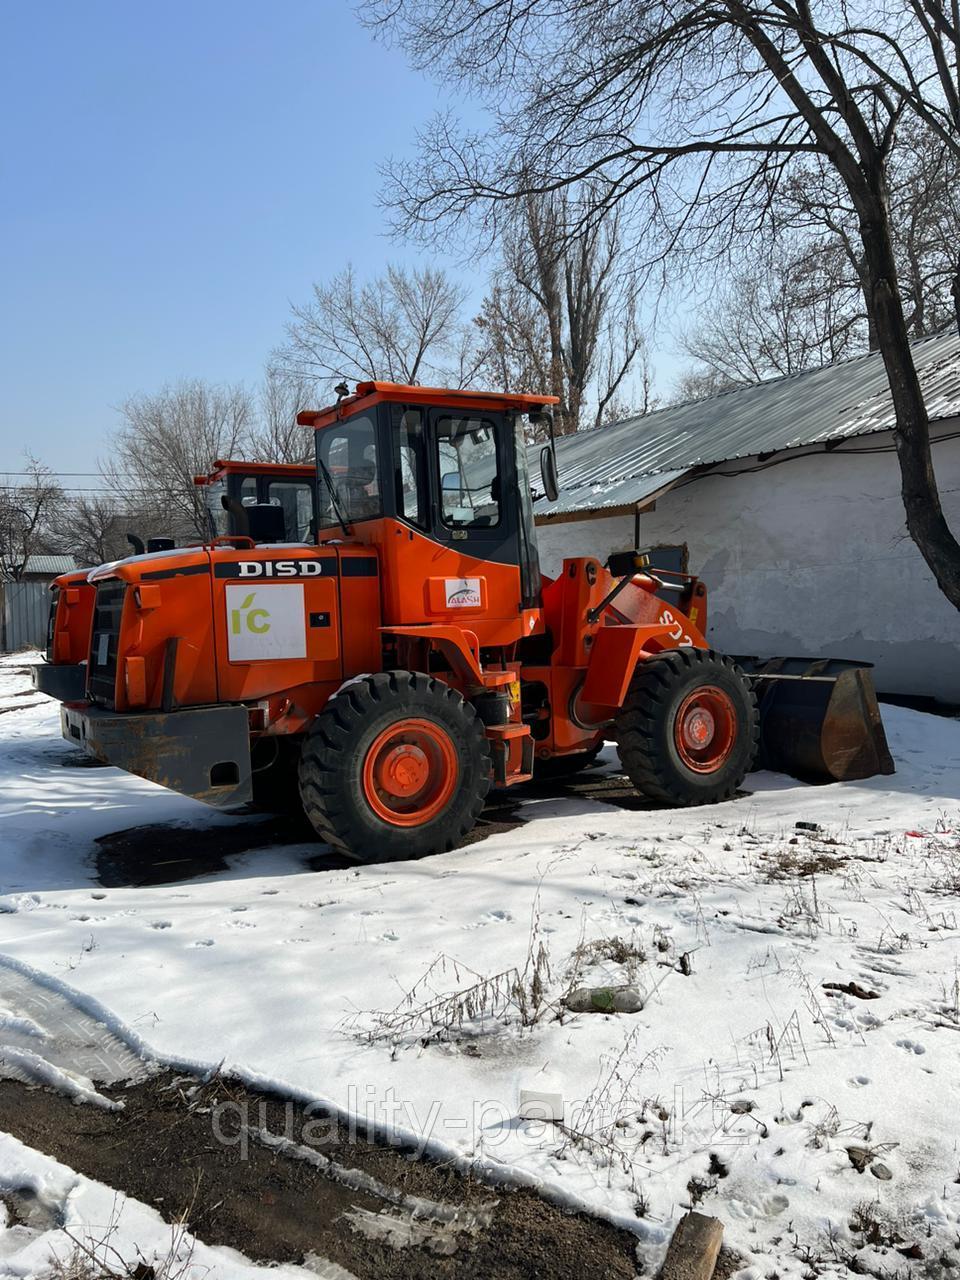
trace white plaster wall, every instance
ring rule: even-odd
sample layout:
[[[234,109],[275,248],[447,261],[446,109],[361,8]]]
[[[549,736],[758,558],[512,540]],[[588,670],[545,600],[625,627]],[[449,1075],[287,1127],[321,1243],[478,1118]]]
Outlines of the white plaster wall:
[[[894,453],[856,454],[850,450],[891,445],[890,433],[865,437],[829,454],[783,455],[788,460],[754,473],[735,477],[706,476],[661,497],[654,512],[641,516],[641,544],[688,543],[690,571],[701,574],[708,586],[710,643],[727,652],[854,657],[874,662],[879,690],[932,696],[960,704],[960,614],[945,600],[906,531]],[[604,555],[633,545],[633,517],[623,516],[539,527],[538,534],[544,571],[555,575],[565,555]],[[953,530],[960,535],[960,440],[935,443],[934,462],[945,514]],[[725,465],[730,472],[757,464],[754,458]]]

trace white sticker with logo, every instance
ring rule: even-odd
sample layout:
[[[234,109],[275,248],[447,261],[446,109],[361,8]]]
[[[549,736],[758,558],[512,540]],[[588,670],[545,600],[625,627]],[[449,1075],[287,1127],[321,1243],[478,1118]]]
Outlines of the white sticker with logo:
[[[446,607],[451,608],[479,608],[482,602],[481,593],[481,581],[478,577],[464,579],[445,579],[445,591]]]
[[[250,584],[226,586],[226,600],[229,660],[234,661],[296,659],[306,657],[306,633],[303,584],[295,584],[254,586]]]

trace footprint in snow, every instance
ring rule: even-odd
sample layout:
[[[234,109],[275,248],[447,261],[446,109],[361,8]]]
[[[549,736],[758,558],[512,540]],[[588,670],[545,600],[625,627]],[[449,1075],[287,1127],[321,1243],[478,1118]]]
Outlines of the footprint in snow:
[[[923,1055],[926,1051],[925,1047],[921,1044],[912,1040],[904,1038],[896,1041],[896,1045],[902,1048],[906,1051],[918,1055]]]
[[[157,930],[164,930],[172,927],[172,922],[167,920],[156,921],[150,922],[150,928]]]
[[[883,974],[895,977],[901,977],[906,976],[907,971],[904,967],[893,960],[886,959],[884,960],[876,960],[872,963],[867,964],[865,967],[869,974]]]
[[[481,917],[475,921],[469,922],[461,926],[463,929],[470,930],[486,927],[488,924],[512,922],[514,918],[511,913],[505,910],[492,910],[483,913]]]
[[[842,1016],[834,1016],[830,1021],[837,1027],[842,1030],[853,1031],[857,1030],[857,1023],[855,1019],[846,1018]]]
[[[732,1200],[728,1202],[731,1214],[742,1219],[774,1218],[788,1210],[790,1202],[787,1196],[780,1194],[773,1194],[762,1198],[757,1201],[743,1200]]]
[[[871,1082],[870,1077],[863,1075],[858,1075],[851,1078],[847,1081],[848,1086],[852,1088],[860,1088],[869,1085]]]
[[[378,936],[378,940],[386,942],[395,942],[399,941],[399,934],[392,931],[388,931]]]
[[[213,947],[215,943],[214,939],[210,938],[205,939],[200,939],[188,944],[192,947]]]

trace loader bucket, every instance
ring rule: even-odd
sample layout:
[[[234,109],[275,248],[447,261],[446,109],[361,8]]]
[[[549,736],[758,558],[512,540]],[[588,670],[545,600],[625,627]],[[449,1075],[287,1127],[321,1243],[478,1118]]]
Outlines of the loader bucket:
[[[890,754],[868,664],[839,659],[813,661],[803,658],[739,658],[735,659],[753,682],[759,700],[761,731],[757,767],[784,772],[808,782],[848,781],[895,773],[895,765]]]

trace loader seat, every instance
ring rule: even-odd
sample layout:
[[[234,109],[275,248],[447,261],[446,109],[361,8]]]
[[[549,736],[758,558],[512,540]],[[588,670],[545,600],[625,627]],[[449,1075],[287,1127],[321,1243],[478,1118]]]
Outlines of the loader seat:
[[[345,476],[345,486],[349,512],[352,518],[361,519],[379,514],[380,508],[379,497],[370,490],[377,478],[376,465],[371,462],[365,461],[353,466]]]

